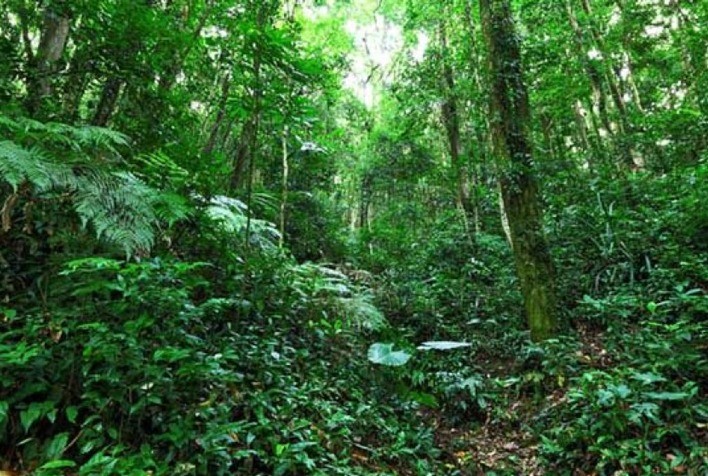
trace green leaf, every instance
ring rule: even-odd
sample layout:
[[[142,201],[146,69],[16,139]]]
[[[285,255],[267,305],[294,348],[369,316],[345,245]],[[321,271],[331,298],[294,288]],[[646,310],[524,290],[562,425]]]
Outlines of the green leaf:
[[[643,394],[648,398],[655,400],[666,401],[676,401],[685,400],[691,397],[689,393],[683,392],[647,392]]]
[[[17,311],[13,309],[2,309],[1,311],[0,309],[0,313],[4,315],[5,318],[11,321],[12,320],[17,316]]]
[[[411,357],[411,355],[403,351],[393,351],[393,344],[376,343],[371,345],[368,351],[368,359],[373,363],[388,366],[401,366],[406,364]]]
[[[276,444],[275,450],[275,454],[276,456],[280,456],[288,449],[289,445],[287,444]]]
[[[622,399],[624,399],[630,395],[632,393],[630,389],[626,385],[622,384],[617,386],[613,386],[613,390],[614,394]]]
[[[66,414],[67,418],[71,423],[75,423],[78,415],[78,410],[76,406],[71,406],[66,409]]]
[[[648,385],[654,383],[660,382],[664,382],[667,380],[663,376],[649,372],[644,373],[636,373],[632,374],[631,378],[640,382],[645,385]]]
[[[76,463],[70,460],[54,460],[43,465],[38,469],[56,469],[74,467],[76,466]]]
[[[4,401],[0,401],[0,438],[4,434],[7,425],[9,421],[8,414],[9,416],[9,403]]]
[[[26,434],[32,425],[32,424],[40,418],[46,412],[43,405],[35,402],[35,403],[30,404],[29,408],[21,412],[20,417],[21,425]]]
[[[438,402],[435,396],[429,393],[421,392],[411,392],[408,397],[413,401],[414,401],[421,405],[431,408],[438,408],[439,406]]]
[[[46,446],[45,452],[45,457],[48,459],[54,459],[60,457],[64,451],[67,445],[69,437],[69,433],[61,433],[54,437]]]

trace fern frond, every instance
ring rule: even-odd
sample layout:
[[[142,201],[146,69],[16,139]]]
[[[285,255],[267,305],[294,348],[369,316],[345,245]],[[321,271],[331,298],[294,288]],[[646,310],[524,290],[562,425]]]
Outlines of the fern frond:
[[[351,297],[341,297],[337,299],[337,303],[343,315],[347,318],[350,325],[359,329],[370,330],[379,330],[387,326],[388,323],[382,312],[373,304],[371,295],[365,294],[357,294]]]
[[[109,174],[94,173],[82,178],[82,183],[77,191],[75,208],[85,227],[89,222],[94,226],[97,236],[122,245],[127,254],[150,249],[154,243],[155,235],[154,231],[159,222],[154,206],[153,195],[156,192],[130,173],[121,172]]]
[[[93,227],[97,237],[121,246],[128,255],[149,250],[155,241],[155,233],[164,222],[170,225],[189,215],[190,209],[187,198],[171,193],[164,193],[148,185],[132,173],[111,170],[105,162],[96,162],[92,154],[109,152],[117,155],[117,147],[128,145],[128,138],[124,135],[108,129],[96,127],[76,127],[55,123],[47,124],[25,118],[14,120],[0,114],[0,127],[9,132],[13,140],[0,141],[0,181],[6,182],[16,192],[22,184],[29,184],[33,193],[67,192],[72,199],[73,208],[84,227]]]
[[[9,117],[2,114],[0,114],[0,127],[11,131],[16,131],[18,127],[19,127],[17,122]]]
[[[218,223],[221,228],[228,232],[239,234],[244,234],[249,226],[249,218],[247,212],[248,208],[245,203],[235,198],[224,196],[216,196],[210,200],[209,204],[206,208],[206,215],[212,220]],[[274,223],[251,217],[250,220],[250,235],[248,238],[251,244],[262,249],[271,249],[277,247],[277,243],[280,237],[280,233]]]
[[[263,211],[267,211],[273,213],[278,212],[280,204],[279,198],[274,195],[270,193],[263,192],[253,193],[252,199],[254,208],[258,207],[257,208]]]
[[[165,192],[154,193],[152,200],[152,205],[158,218],[161,222],[165,222],[168,226],[172,226],[176,223],[189,217],[192,212],[192,207],[188,200],[183,196],[175,193]]]
[[[92,126],[84,126],[80,127],[73,127],[64,133],[84,148],[106,150],[117,153],[117,147],[128,147],[130,142],[127,136],[119,132],[107,128]]]
[[[141,165],[140,175],[145,177],[152,183],[164,183],[165,178],[171,185],[181,186],[185,183],[189,176],[189,172],[180,166],[167,155],[161,152],[154,152],[156,153],[142,155],[135,158],[134,161]]]
[[[28,149],[9,141],[1,141],[0,146],[0,176],[16,191],[21,184],[28,182],[40,191],[45,191],[55,186],[69,185],[73,183],[71,171],[69,167],[54,163],[48,158],[44,151],[36,146]]]
[[[291,287],[305,300],[316,300],[334,308],[340,316],[343,316],[350,327],[360,330],[378,330],[386,327],[388,323],[384,315],[373,303],[373,295],[365,289],[355,286],[347,275],[326,265],[315,263],[293,264],[288,269],[292,274]]]

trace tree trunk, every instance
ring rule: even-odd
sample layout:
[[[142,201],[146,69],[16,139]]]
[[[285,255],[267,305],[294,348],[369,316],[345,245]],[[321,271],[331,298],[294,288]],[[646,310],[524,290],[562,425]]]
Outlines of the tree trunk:
[[[256,43],[254,47],[252,68],[253,74],[250,116],[245,123],[242,129],[237,148],[230,184],[232,190],[237,189],[242,183],[244,176],[244,171],[249,170],[247,188],[251,189],[251,180],[253,173],[255,154],[257,148],[261,117],[262,87],[261,75],[262,57],[262,48],[260,43]],[[257,12],[257,28],[262,31],[265,26],[265,6]]]
[[[542,226],[543,218],[538,196],[538,187],[533,170],[529,101],[522,74],[520,48],[512,16],[509,0],[480,0],[481,12],[485,37],[488,44],[491,87],[491,116],[494,151],[503,171],[500,182],[504,206],[509,222],[516,268],[524,300],[526,315],[533,340],[542,340],[552,336],[556,326],[556,301],[554,289],[554,276],[552,260]]]
[[[449,61],[449,57],[445,22],[441,21],[439,29],[442,55],[443,91],[443,102],[441,106],[441,114],[447,137],[451,163],[455,178],[457,190],[456,196],[457,204],[463,214],[465,229],[469,229],[469,219],[472,214],[470,195],[470,191],[467,168],[462,162],[460,154],[461,146],[460,121],[456,94],[457,94],[453,69]]]
[[[91,123],[95,126],[105,127],[108,123],[114,112],[123,84],[123,80],[115,77],[110,77],[104,85],[99,103]]]
[[[217,138],[222,127],[222,125],[226,116],[226,109],[232,81],[230,74],[227,74],[222,81],[221,96],[216,118],[211,128],[211,131],[207,142],[203,148],[202,154],[206,156],[210,155],[213,151],[216,145]]]
[[[186,47],[181,51],[176,51],[166,71],[161,74],[159,81],[159,88],[162,93],[166,92],[170,90],[174,84],[185,62],[194,46],[198,44],[198,40],[211,13],[213,6],[213,1],[210,0],[206,2],[204,10],[199,18],[198,22],[191,34],[191,38]],[[183,19],[186,22],[188,18]],[[188,10],[188,16],[190,10]]]
[[[39,46],[36,53],[31,59],[32,65],[28,85],[27,107],[31,115],[37,114],[41,108],[43,100],[52,94],[53,86],[52,76],[56,73],[57,64],[64,52],[69,34],[70,28],[70,18],[48,7],[44,13],[42,29]]]
[[[284,245],[286,222],[287,205],[288,195],[289,169],[287,140],[288,142],[288,127],[285,126],[282,137],[282,185],[280,211],[280,227],[279,247],[282,249]]]
[[[613,134],[613,129],[607,111],[607,106],[608,102],[605,90],[602,83],[602,78],[600,73],[587,55],[585,36],[573,11],[571,1],[566,0],[566,10],[571,28],[574,33],[574,41],[578,57],[586,72],[591,86],[592,92],[593,113],[599,118],[604,128],[608,134]]]
[[[482,178],[481,167],[489,156],[489,147],[491,143],[489,121],[483,105],[479,98],[484,96],[485,88],[482,80],[483,60],[476,40],[477,30],[472,14],[472,0],[467,0],[464,5],[465,24],[467,28],[470,46],[469,64],[477,95],[473,101],[471,106],[474,135],[477,142],[477,155],[470,155],[472,162],[472,190],[471,194],[475,233],[479,234],[481,230],[479,188]]]
[[[254,116],[249,118],[242,128],[239,137],[234,159],[230,185],[232,190],[238,189],[242,184],[244,177],[244,173],[248,168],[250,163],[257,138],[258,118]]]
[[[91,71],[89,52],[83,48],[74,53],[64,85],[62,97],[64,105],[62,115],[64,120],[69,123],[73,123],[78,119],[81,102],[91,78]]]
[[[637,165],[635,158],[639,156],[631,145],[633,128],[628,112],[622,89],[618,80],[619,74],[606,50],[604,40],[596,27],[590,22],[588,30],[596,48],[600,55],[600,59],[604,68],[604,79],[608,86],[612,100],[616,109],[619,120],[618,122],[620,135],[620,141],[619,146],[623,161],[625,166],[633,169]],[[588,18],[592,19],[593,12],[589,0],[581,0],[582,9]]]

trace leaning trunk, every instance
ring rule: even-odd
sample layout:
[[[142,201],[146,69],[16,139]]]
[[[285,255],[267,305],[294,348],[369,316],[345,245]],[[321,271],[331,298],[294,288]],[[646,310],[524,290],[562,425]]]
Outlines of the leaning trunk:
[[[533,170],[529,104],[527,94],[522,75],[520,50],[513,22],[509,0],[480,0],[485,38],[488,44],[491,87],[491,116],[494,152],[500,162],[502,172],[500,182],[504,206],[508,219],[517,274],[519,279],[532,339],[536,341],[546,339],[553,334],[556,324],[556,318],[553,267],[548,245],[542,227],[543,216],[538,197],[538,187]]]

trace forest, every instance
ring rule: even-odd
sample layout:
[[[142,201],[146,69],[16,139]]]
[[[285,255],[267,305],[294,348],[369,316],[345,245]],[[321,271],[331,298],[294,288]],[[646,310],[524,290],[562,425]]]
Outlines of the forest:
[[[704,0],[0,0],[0,476],[439,475],[690,475],[708,475],[708,2]]]

